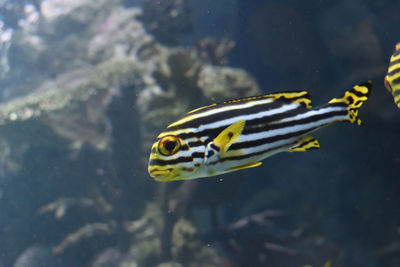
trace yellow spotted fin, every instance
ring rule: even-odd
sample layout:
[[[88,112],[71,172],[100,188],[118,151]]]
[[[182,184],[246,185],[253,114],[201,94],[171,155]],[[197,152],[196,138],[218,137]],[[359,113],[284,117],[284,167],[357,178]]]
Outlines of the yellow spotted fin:
[[[243,130],[245,125],[245,121],[244,120],[240,120],[224,129],[215,139],[213,143],[219,148],[220,155],[222,156],[236,140],[239,137]]]
[[[335,98],[328,102],[328,105],[334,106],[337,105],[341,106],[342,105],[346,105],[348,109],[348,116],[347,121],[361,125],[361,121],[358,115],[358,110],[367,99],[372,89],[372,83],[373,82],[369,81],[362,84],[354,86],[353,88],[345,92],[344,96],[339,98]]]
[[[286,151],[289,152],[303,152],[311,149],[315,149],[320,148],[320,146],[318,140],[313,137],[309,136],[303,136],[295,146],[288,150]]]

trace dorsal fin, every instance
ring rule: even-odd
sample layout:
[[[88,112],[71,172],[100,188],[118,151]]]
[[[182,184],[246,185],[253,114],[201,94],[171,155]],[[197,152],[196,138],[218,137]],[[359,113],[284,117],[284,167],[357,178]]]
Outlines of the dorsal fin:
[[[271,98],[282,101],[286,101],[292,103],[299,103],[303,105],[305,107],[309,109],[311,108],[311,95],[306,91],[292,91],[290,92],[282,92],[265,95],[266,98]]]
[[[254,96],[242,98],[235,99],[223,102],[216,103],[195,109],[188,112],[187,115],[191,115],[200,111],[205,111],[203,110],[214,108],[214,107],[229,104],[233,104],[260,100],[265,99],[273,99],[290,103],[297,102],[295,103],[300,103],[307,108],[311,108],[311,95],[306,91],[288,91],[286,92],[282,92],[274,93],[258,96]]]
[[[289,91],[285,92],[281,92],[268,94],[259,96],[255,96],[242,98],[226,101],[219,104],[217,105],[226,104],[240,103],[244,102],[255,101],[263,99],[273,99],[283,101],[292,102],[296,102],[304,104],[307,108],[311,108],[311,98],[310,94],[306,91]]]

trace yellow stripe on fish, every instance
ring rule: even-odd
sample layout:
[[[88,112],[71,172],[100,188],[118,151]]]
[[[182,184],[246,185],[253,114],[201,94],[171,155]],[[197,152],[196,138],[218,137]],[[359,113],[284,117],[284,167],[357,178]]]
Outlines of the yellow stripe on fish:
[[[358,110],[367,99],[372,88],[371,81],[355,86],[339,98],[334,98],[326,104],[312,109],[310,96],[306,91],[286,92],[239,99],[211,105],[196,109],[187,113],[184,117],[169,125],[157,138],[151,149],[148,170],[151,177],[158,181],[188,180],[203,177],[208,177],[261,165],[261,160],[280,152],[304,151],[319,148],[319,142],[308,134],[313,131],[335,122],[346,121],[353,123],[362,124],[358,116]]]
[[[394,101],[398,108],[400,108],[400,43],[398,43],[395,48],[395,50],[392,56],[391,56],[387,75],[385,77],[384,84],[388,91],[393,95]]]

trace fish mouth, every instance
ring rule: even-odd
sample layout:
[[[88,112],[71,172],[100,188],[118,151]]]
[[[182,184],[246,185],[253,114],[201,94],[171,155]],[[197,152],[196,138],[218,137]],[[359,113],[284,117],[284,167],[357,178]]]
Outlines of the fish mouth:
[[[173,174],[173,170],[171,169],[166,169],[162,170],[158,169],[149,169],[149,175],[153,178],[158,181],[162,181],[166,179],[172,175]]]
[[[158,170],[160,169],[149,169],[149,175],[154,179],[159,182],[165,182],[181,180],[183,179],[172,169]]]

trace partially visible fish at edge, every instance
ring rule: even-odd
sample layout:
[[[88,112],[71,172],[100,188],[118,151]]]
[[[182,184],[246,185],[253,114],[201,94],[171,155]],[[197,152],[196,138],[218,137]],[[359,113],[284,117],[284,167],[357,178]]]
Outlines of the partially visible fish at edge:
[[[261,165],[261,160],[280,152],[304,151],[319,148],[319,142],[308,134],[313,131],[336,122],[346,121],[360,125],[361,121],[358,116],[358,110],[368,98],[372,88],[372,82],[366,82],[349,89],[342,97],[332,99],[326,104],[315,108],[311,108],[311,99],[309,93],[304,91],[285,92],[233,100],[196,109],[187,113],[184,117],[169,125],[157,138],[151,149],[148,167],[148,171],[151,177],[158,181],[188,180],[203,177],[213,176]]]
[[[395,46],[395,50],[390,59],[387,75],[385,76],[384,83],[387,90],[393,95],[394,101],[398,108],[400,109],[400,43],[399,43]]]

